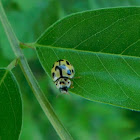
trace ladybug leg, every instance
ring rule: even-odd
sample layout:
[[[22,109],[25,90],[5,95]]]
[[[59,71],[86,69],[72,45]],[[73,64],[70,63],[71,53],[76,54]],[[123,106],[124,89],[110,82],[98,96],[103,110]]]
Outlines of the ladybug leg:
[[[60,95],[59,94],[55,97],[58,98]]]
[[[71,79],[80,79],[82,77],[78,76],[80,77],[74,77]]]
[[[73,81],[71,81],[71,86],[70,87],[71,89],[74,88],[73,83]]]

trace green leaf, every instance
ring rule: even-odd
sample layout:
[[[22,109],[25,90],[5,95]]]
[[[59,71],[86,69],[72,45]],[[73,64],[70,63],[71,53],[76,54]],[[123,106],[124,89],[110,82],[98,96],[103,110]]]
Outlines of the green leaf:
[[[105,9],[94,11],[90,11],[74,14],[63,19],[50,27],[37,41],[35,45],[37,46],[36,49],[41,63],[47,73],[51,76],[51,69],[54,62],[60,59],[66,59],[70,61],[75,68],[76,73],[75,77],[82,77],[79,79],[73,79],[75,88],[70,90],[71,92],[79,95],[87,99],[110,104],[130,109],[140,110],[140,57],[139,59],[140,53],[140,25],[140,8],[136,7],[132,7],[128,8],[123,8]]]
[[[0,139],[5,140],[17,140],[19,137],[21,129],[22,119],[22,107],[20,91],[16,80],[14,76],[11,71],[1,68],[0,71]]]

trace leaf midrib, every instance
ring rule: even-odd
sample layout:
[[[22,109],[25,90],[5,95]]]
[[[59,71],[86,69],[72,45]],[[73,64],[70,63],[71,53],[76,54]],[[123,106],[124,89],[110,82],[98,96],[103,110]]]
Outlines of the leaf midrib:
[[[105,55],[109,55],[113,56],[111,55],[115,56],[119,57],[117,56],[122,57],[128,57],[140,59],[140,57],[136,56],[126,55],[122,54],[124,55],[120,54],[109,53],[103,52],[97,52],[85,50],[81,50],[77,49],[79,50],[72,48],[67,48],[57,47],[49,45],[45,45],[34,43],[29,43],[30,46],[37,47],[51,48],[64,50],[75,51],[88,53],[92,53],[96,55],[97,54]]]

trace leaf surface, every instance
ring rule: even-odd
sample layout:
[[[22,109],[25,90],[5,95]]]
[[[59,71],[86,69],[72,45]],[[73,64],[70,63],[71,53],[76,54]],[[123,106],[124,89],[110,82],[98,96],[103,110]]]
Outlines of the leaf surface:
[[[75,68],[76,73],[75,77],[82,77],[79,79],[73,79],[75,88],[70,90],[72,92],[90,100],[92,100],[110,104],[122,107],[136,110],[140,110],[140,65],[140,52],[140,13],[140,8],[136,7],[131,7],[127,8],[121,8],[105,9],[94,11],[90,11],[74,14],[63,19],[59,21],[53,25],[37,40],[36,44],[36,49],[40,60],[46,72],[51,76],[51,69],[54,62],[60,59],[66,59],[70,61]]]
[[[21,98],[19,88],[16,81],[14,76],[11,71],[1,68],[0,71],[0,139],[5,140],[17,140],[19,137],[21,129],[22,119],[22,109]]]

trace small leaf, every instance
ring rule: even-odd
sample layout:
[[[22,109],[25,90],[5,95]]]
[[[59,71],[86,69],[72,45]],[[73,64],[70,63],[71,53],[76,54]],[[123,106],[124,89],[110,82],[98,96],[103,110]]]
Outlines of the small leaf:
[[[35,45],[37,50],[38,56],[46,72],[50,75],[52,66],[54,62],[60,59],[67,59],[74,65],[76,73],[75,77],[82,77],[79,79],[73,79],[75,88],[70,90],[70,91],[83,97],[87,99],[110,104],[122,107],[136,110],[140,110],[140,57],[140,27],[139,29],[140,22],[140,8],[131,7],[129,8],[123,8],[105,9],[94,11],[90,11],[74,14],[63,19],[50,27],[37,41]]]
[[[11,71],[9,71],[5,69],[0,69],[0,139],[3,140],[18,140],[20,134],[22,121],[22,106],[20,92],[17,82],[15,79],[15,78]]]

